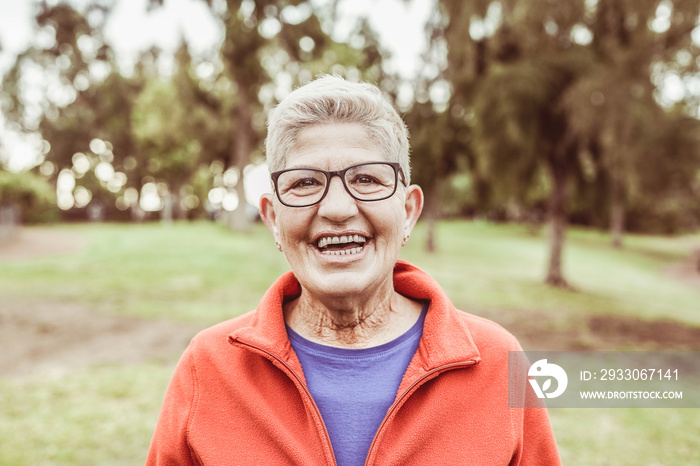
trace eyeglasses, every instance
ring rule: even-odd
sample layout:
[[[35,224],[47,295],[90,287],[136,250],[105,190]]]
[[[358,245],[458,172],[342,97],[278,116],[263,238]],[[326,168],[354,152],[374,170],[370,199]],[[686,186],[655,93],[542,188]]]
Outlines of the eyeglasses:
[[[336,176],[340,177],[347,192],[355,199],[359,201],[379,201],[389,198],[396,192],[399,174],[401,175],[401,182],[406,186],[406,178],[398,162],[369,162],[351,166],[339,171],[327,171],[311,168],[294,168],[282,170],[270,173],[277,197],[283,205],[290,207],[307,207],[317,204],[327,195],[332,177]]]

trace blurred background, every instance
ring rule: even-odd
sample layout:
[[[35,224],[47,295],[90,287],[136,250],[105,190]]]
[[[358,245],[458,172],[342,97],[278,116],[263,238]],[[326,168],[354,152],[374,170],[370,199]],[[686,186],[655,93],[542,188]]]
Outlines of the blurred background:
[[[262,150],[267,112],[292,90],[323,72],[377,84],[395,104],[411,131],[413,179],[426,192],[427,208],[403,256],[435,275],[459,308],[491,318],[509,328],[529,350],[700,350],[700,3],[694,0],[95,0],[0,2],[0,349],[0,464],[138,464],[143,461],[164,389],[177,357],[196,330],[254,308],[267,286],[287,268],[257,216],[258,198],[271,188]],[[698,464],[700,418],[695,410],[617,410],[554,410],[552,416],[565,464]]]
[[[566,285],[559,266],[566,223],[610,230],[612,244],[621,245],[625,232],[677,234],[696,230],[700,224],[700,132],[698,128],[700,31],[696,1],[478,1],[390,0],[355,2],[337,0],[236,2],[208,0],[72,1],[2,2],[2,130],[0,134],[0,190],[3,224],[85,220],[134,222],[156,220],[215,218],[243,232],[255,217],[258,197],[269,188],[262,149],[267,111],[291,90],[323,72],[375,83],[397,104],[411,131],[416,180],[428,194],[426,220],[453,217],[552,224],[549,283]]]

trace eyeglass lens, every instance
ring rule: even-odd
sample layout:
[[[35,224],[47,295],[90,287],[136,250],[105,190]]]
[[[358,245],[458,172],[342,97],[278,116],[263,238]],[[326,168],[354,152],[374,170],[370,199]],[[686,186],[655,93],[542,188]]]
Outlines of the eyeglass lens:
[[[390,197],[395,192],[397,177],[396,171],[391,165],[383,163],[373,163],[354,166],[347,169],[343,181],[346,188],[351,195],[359,200],[365,201],[380,200]],[[287,205],[296,206],[312,205],[320,201],[326,191],[326,186],[329,180],[325,171],[310,169],[291,169],[281,173],[277,180],[277,190],[281,201]]]

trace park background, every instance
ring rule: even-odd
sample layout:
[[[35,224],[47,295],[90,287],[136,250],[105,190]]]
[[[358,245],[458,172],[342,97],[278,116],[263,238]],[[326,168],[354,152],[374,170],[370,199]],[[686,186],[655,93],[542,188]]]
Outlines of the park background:
[[[461,309],[493,319],[512,331],[528,350],[700,350],[700,30],[698,2],[661,0],[381,1],[359,5],[350,1],[141,1],[142,15],[158,16],[172,3],[196,5],[209,16],[211,46],[202,46],[185,26],[172,48],[154,43],[125,59],[109,31],[123,1],[31,1],[33,33],[5,70],[0,97],[4,127],[0,140],[0,464],[142,464],[167,381],[180,353],[197,330],[253,308],[269,284],[288,267],[256,215],[257,196],[268,187],[262,149],[267,111],[295,87],[324,72],[376,83],[397,105],[411,131],[413,178],[428,194],[424,215],[402,256],[434,275]],[[556,409],[550,413],[565,464],[696,464],[700,458],[700,417],[695,409]],[[413,7],[424,12],[411,34],[424,39],[403,45],[414,48],[412,67],[400,65],[401,45],[391,44],[392,30]],[[122,34],[145,34],[144,23],[135,20]]]

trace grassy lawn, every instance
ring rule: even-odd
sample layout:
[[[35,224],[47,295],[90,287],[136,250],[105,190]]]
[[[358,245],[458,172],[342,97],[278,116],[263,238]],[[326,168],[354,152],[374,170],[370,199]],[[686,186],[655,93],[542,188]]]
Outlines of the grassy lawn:
[[[464,310],[475,308],[503,309],[512,312],[537,310],[545,314],[604,315],[627,315],[649,319],[670,318],[700,326],[699,291],[663,274],[666,267],[685,258],[693,248],[700,248],[700,236],[673,238],[629,236],[626,241],[626,248],[615,250],[610,247],[607,236],[595,231],[574,230],[568,235],[564,257],[564,273],[575,290],[557,290],[543,284],[547,251],[544,231],[532,236],[523,226],[467,222],[444,222],[438,232],[438,254],[429,255],[416,245],[423,243],[423,230],[419,229],[404,257],[431,273],[446,290],[458,307]]]
[[[700,246],[700,235],[675,238],[653,237],[627,237],[624,250],[612,250],[605,235],[593,231],[573,230],[568,237],[564,271],[574,290],[556,290],[542,285],[546,255],[544,232],[533,236],[520,226],[456,221],[439,224],[437,254],[430,255],[421,250],[425,232],[420,224],[402,256],[435,276],[459,308],[486,315],[505,324],[528,318],[545,334],[559,331],[576,332],[580,323],[594,316],[628,317],[653,323],[662,319],[700,327],[700,290],[672,279],[664,270]],[[75,225],[55,227],[85,235],[90,243],[86,249],[69,254],[0,263],[0,303],[73,303],[100,313],[154,319],[169,319],[202,328],[254,308],[267,286],[288,267],[265,227],[257,224],[250,234],[233,234],[213,223],[168,225]],[[172,354],[173,358],[130,365],[108,364],[77,370],[66,375],[26,379],[0,378],[0,465],[107,465],[142,464],[169,376],[179,354]],[[559,409],[550,412],[564,461],[568,465],[700,465],[700,411],[693,409]]]
[[[96,367],[57,378],[21,382],[0,379],[0,413],[0,465],[143,465],[162,397],[172,371],[170,365],[147,363],[131,366],[119,365]]]
[[[57,301],[81,303],[103,312],[130,315],[146,318],[164,318],[209,325],[254,308],[273,279],[288,269],[283,257],[275,248],[271,235],[260,224],[251,234],[235,236],[219,225],[200,223],[167,225],[153,224],[135,226],[124,224],[82,225],[63,227],[84,234],[89,238],[90,246],[80,252],[54,257],[13,262],[0,265],[0,294],[12,299]]]

